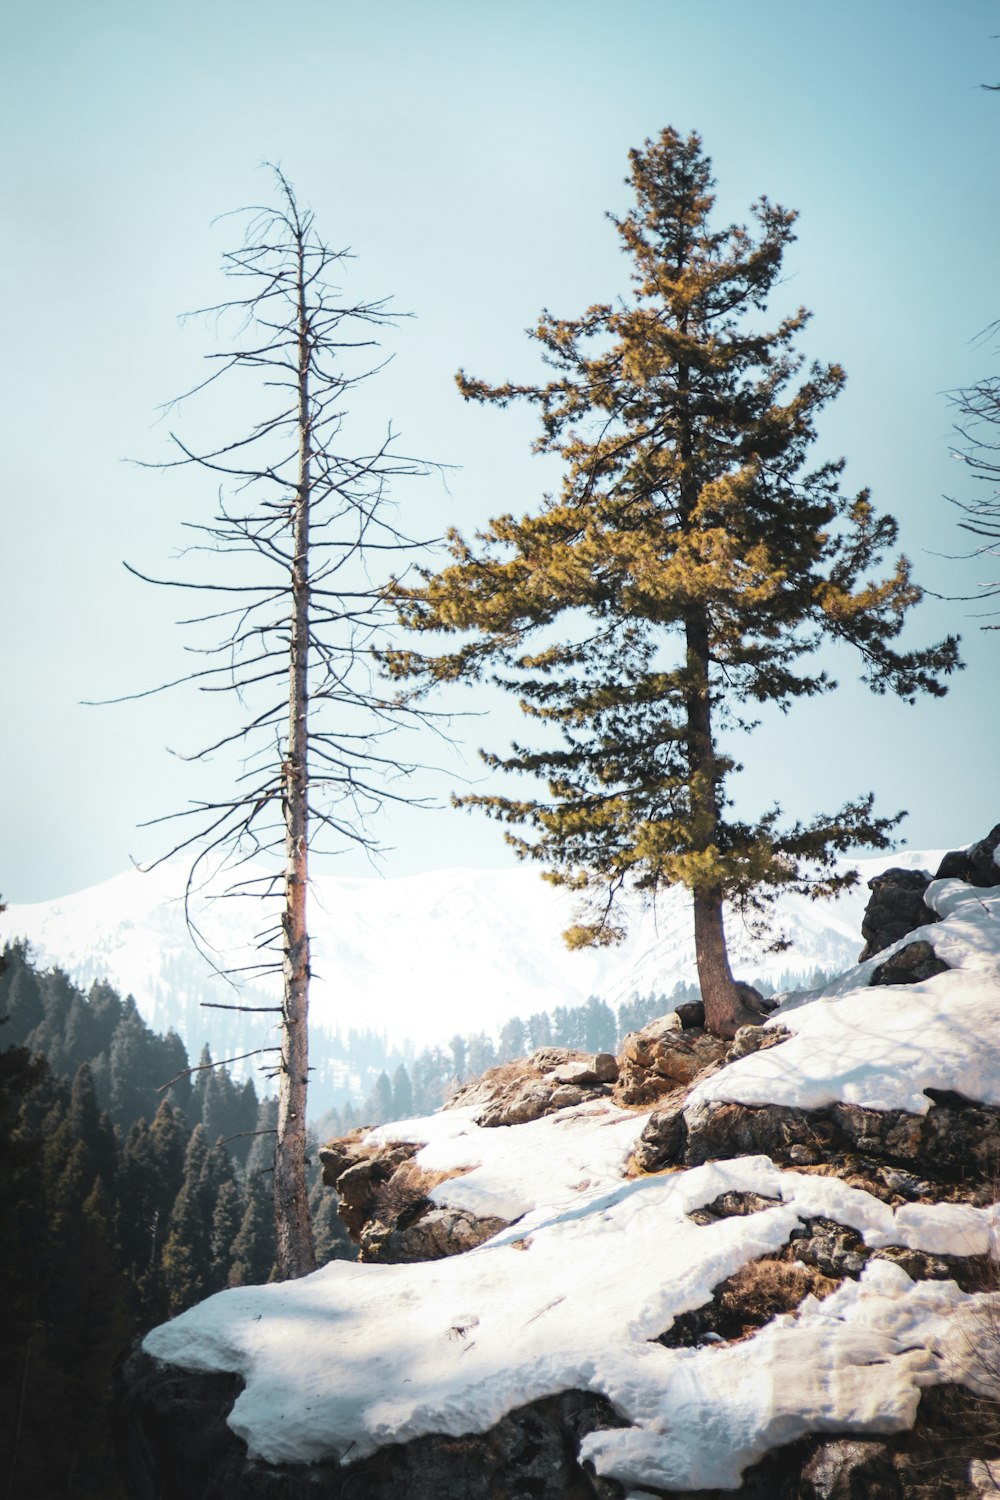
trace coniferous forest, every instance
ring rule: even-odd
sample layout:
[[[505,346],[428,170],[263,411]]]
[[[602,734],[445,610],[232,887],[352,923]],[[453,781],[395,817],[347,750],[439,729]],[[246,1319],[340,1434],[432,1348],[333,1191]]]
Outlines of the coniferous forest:
[[[22,945],[4,949],[0,999],[0,1256],[5,1269],[5,1313],[0,1325],[0,1451],[5,1455],[4,1494],[22,1500],[49,1500],[56,1495],[88,1500],[113,1500],[123,1494],[115,1467],[111,1411],[114,1363],[146,1330],[223,1287],[268,1281],[275,1256],[269,1165],[273,1152],[274,1101],[259,1098],[252,1078],[241,1083],[203,1052],[194,1072],[177,1033],[158,1036],[143,1022],[132,999],[98,983],[85,995],[58,969],[39,973]],[[334,1196],[320,1189],[318,1166],[311,1167],[314,1231],[319,1262],[353,1252],[335,1214]]]

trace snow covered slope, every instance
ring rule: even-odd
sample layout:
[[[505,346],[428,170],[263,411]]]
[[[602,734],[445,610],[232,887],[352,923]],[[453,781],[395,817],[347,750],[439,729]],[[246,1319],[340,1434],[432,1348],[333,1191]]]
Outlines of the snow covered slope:
[[[319,877],[313,881],[313,1030],[320,1052],[324,1033],[368,1028],[421,1045],[443,1043],[455,1032],[496,1031],[509,1016],[583,1002],[592,993],[614,1004],[636,993],[662,992],[695,975],[689,902],[681,891],[668,892],[653,911],[634,910],[627,941],[617,948],[568,952],[559,936],[571,919],[572,899],[544,882],[535,868],[504,871],[445,869],[397,879]],[[199,1010],[199,1001],[232,999],[229,988],[196,953],[186,930],[180,898],[187,866],[175,862],[147,875],[132,870],[90,889],[42,904],[12,905],[0,919],[0,938],[28,937],[39,965],[60,965],[80,985],[104,978],[135,997],[142,1016],[157,1030],[176,1027],[192,1052],[215,1034],[225,1046],[241,1039],[223,1026],[223,1013]],[[835,904],[788,896],[778,906],[779,923],[793,943],[790,951],[777,957],[759,954],[735,919],[729,928],[736,972],[775,979],[784,969],[839,971],[857,956],[867,880],[890,864],[935,869],[941,852],[916,851],[861,862],[862,884]],[[246,900],[210,901],[211,888],[194,900],[195,919],[225,965],[254,963],[253,937],[266,923],[259,904]]]
[[[247,1382],[229,1420],[253,1454],[271,1463],[361,1458],[379,1447],[425,1434],[485,1432],[512,1408],[565,1390],[589,1390],[606,1396],[628,1425],[589,1433],[580,1454],[631,1495],[739,1486],[742,1471],[763,1454],[806,1433],[889,1434],[912,1426],[923,1388],[952,1381],[997,1398],[997,1362],[979,1358],[984,1329],[996,1332],[995,1296],[962,1291],[951,1279],[913,1280],[899,1264],[875,1258],[821,1301],[812,1296],[743,1341],[670,1348],[657,1341],[679,1315],[705,1304],[719,1282],[756,1257],[783,1248],[797,1229],[818,1217],[854,1229],[868,1247],[902,1246],[936,1255],[982,1256],[996,1240],[999,1208],[960,1202],[889,1202],[833,1175],[779,1167],[759,1154],[628,1180],[624,1164],[648,1117],[595,1100],[524,1125],[484,1130],[473,1121],[474,1106],[384,1128],[371,1139],[426,1142],[414,1160],[430,1172],[461,1172],[432,1188],[435,1203],[517,1221],[464,1256],[416,1265],[331,1264],[300,1282],[226,1291],[149,1334],[143,1347],[158,1359],[195,1371],[239,1371]],[[952,968],[921,984],[868,988],[872,964],[859,965],[826,991],[774,1018],[793,1032],[790,1040],[732,1063],[697,1087],[690,1108],[714,1100],[811,1106],[837,1100],[872,1108],[928,1109],[924,1088],[953,1089],[996,1104],[1000,1099],[1000,894],[948,880],[934,882],[926,897],[943,921],[924,931]],[[691,1212],[734,1190],[772,1201],[743,1216],[696,1222]]]

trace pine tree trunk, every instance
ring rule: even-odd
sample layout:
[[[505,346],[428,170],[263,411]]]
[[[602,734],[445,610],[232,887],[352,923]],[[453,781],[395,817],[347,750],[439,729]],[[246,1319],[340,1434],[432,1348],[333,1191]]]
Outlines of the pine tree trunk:
[[[694,851],[701,854],[717,847],[719,815],[715,749],[712,736],[708,621],[704,611],[691,611],[686,626],[688,688],[686,706],[692,842]],[[761,1023],[762,1015],[748,1007],[731,972],[724,929],[722,889],[712,885],[693,888],[694,924],[696,960],[707,1029],[718,1036],[732,1038],[741,1025]]]
[[[305,301],[305,267],[301,241],[299,245],[298,393],[299,462],[294,521],[289,666],[289,724],[287,753],[283,768],[286,868],[283,925],[283,1024],[274,1179],[274,1196],[278,1270],[282,1279],[295,1279],[315,1269],[305,1172],[305,1144],[308,1055],[309,941],[306,916],[308,877],[308,779],[309,511],[311,495],[311,435],[309,389],[309,332]]]
[[[705,1026],[714,1034],[730,1040],[742,1025],[761,1024],[764,1015],[746,1004],[741,993],[741,988],[733,978],[729,962],[723,921],[721,893],[716,889],[694,892],[694,920],[696,959],[700,986],[705,1012]]]

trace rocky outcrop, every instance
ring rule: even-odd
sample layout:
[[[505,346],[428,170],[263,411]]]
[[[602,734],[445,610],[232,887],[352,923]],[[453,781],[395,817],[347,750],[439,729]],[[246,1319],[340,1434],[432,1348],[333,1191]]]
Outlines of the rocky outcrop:
[[[948,964],[938,957],[930,943],[923,939],[909,944],[894,953],[874,970],[870,982],[872,986],[914,983],[926,980],[948,970]]]
[[[579,1443],[587,1432],[626,1425],[606,1400],[592,1393],[571,1391],[512,1410],[489,1432],[452,1437],[436,1435],[387,1446],[354,1464],[262,1465],[249,1460],[244,1443],[226,1426],[225,1418],[241,1388],[239,1377],[198,1374],[171,1369],[140,1352],[133,1355],[120,1372],[118,1409],[123,1465],[129,1476],[130,1500],[405,1500],[530,1500],[622,1500],[622,1486],[598,1478],[578,1462]]]
[[[795,1500],[981,1500],[996,1494],[994,1475],[1000,1477],[1000,1433],[994,1408],[959,1386],[936,1386],[923,1393],[913,1429],[889,1439],[843,1435],[812,1435],[771,1452],[746,1471],[739,1491],[703,1490],[676,1492],[670,1500]]]
[[[436,1206],[426,1200],[413,1220],[405,1223],[405,1216],[372,1219],[359,1235],[359,1259],[366,1263],[411,1263],[442,1259],[471,1250],[508,1226],[506,1220],[489,1216],[477,1217],[467,1211],[447,1206]]]
[[[420,1143],[369,1145],[364,1142],[365,1131],[357,1131],[320,1149],[319,1154],[323,1169],[323,1182],[337,1191],[339,1199],[338,1214],[356,1243],[367,1222],[381,1213],[381,1201],[392,1197],[389,1185],[420,1148]],[[411,1174],[401,1174],[397,1186],[406,1181],[413,1187]],[[411,1191],[405,1195],[408,1203],[423,1195]]]
[[[413,1143],[365,1144],[362,1132],[355,1132],[320,1149],[325,1183],[339,1193],[338,1215],[359,1247],[359,1260],[366,1263],[409,1263],[441,1259],[468,1251],[506,1227],[506,1221],[492,1217],[479,1218],[463,1210],[436,1205],[429,1192],[448,1175],[424,1171],[412,1160],[420,1145]]]
[[[618,1081],[614,1095],[617,1102],[629,1106],[646,1106],[680,1088],[686,1090],[700,1077],[721,1064],[726,1055],[728,1043],[698,1027],[683,1028],[678,1013],[673,1012],[641,1030],[627,1035],[622,1045]]]
[[[1000,886],[1000,865],[997,861],[997,854],[1000,849],[1000,824],[996,824],[984,838],[971,845],[968,850],[951,851],[945,855],[936,873],[936,878],[954,878],[962,880],[978,888],[988,888]]]
[[[942,859],[933,877],[926,871],[914,871],[896,867],[889,869],[867,883],[872,893],[862,924],[862,935],[866,942],[859,956],[859,962],[866,961],[919,927],[937,922],[937,915],[925,903],[924,896],[931,879],[959,879],[979,888],[1000,887],[1000,864],[996,861],[1000,847],[1000,823],[984,837],[965,850],[950,850]],[[875,981],[885,983],[913,982],[905,978]]]
[[[618,1075],[618,1063],[610,1053],[590,1054],[571,1049],[550,1047],[538,1050],[529,1057],[502,1064],[461,1088],[446,1104],[446,1109],[473,1106],[475,1122],[483,1127],[496,1127],[526,1123],[550,1113],[581,1103],[586,1099],[607,1096]]]
[[[865,944],[859,956],[859,962],[863,962],[896,942],[918,927],[937,922],[937,915],[924,903],[924,896],[931,879],[929,872],[903,869],[894,867],[873,878],[867,884],[872,893],[862,923],[862,934]]]
[[[1000,1108],[970,1102],[958,1096],[929,1090],[933,1107],[923,1116],[899,1110],[881,1111],[839,1102],[814,1111],[780,1105],[751,1106],[713,1101],[689,1105],[677,1100],[650,1115],[632,1157],[633,1171],[646,1172],[751,1154],[766,1154],[779,1164],[800,1167],[820,1165],[890,1202],[951,1198],[978,1203],[990,1202],[994,1196],[996,1163],[1000,1158]]]

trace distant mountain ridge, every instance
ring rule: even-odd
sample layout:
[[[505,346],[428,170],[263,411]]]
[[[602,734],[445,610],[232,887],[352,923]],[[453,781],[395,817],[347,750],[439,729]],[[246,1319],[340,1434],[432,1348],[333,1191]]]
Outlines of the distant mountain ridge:
[[[670,891],[649,911],[632,901],[627,939],[615,948],[569,952],[560,938],[572,915],[573,897],[543,881],[535,867],[506,870],[442,869],[396,878],[317,876],[312,886],[313,970],[312,1028],[316,1066],[321,1069],[331,1040],[352,1030],[386,1033],[398,1050],[445,1043],[455,1032],[496,1032],[509,1017],[581,1003],[594,994],[614,1005],[634,995],[665,991],[696,977],[690,912],[686,892]],[[176,860],[147,875],[131,870],[93,887],[48,902],[10,906],[0,918],[0,939],[27,938],[40,966],[60,966],[81,986],[102,978],[135,998],[142,1017],[156,1029],[176,1028],[194,1057],[206,1038],[218,1057],[261,1044],[261,1017],[201,1006],[266,1003],[275,981],[257,976],[238,996],[197,952],[186,929],[181,899],[187,868]],[[775,981],[783,971],[838,970],[856,961],[869,878],[892,865],[935,870],[942,851],[905,851],[856,862],[861,884],[834,904],[788,895],[778,901],[777,922],[793,945],[779,956],[761,953],[734,917],[729,925],[734,972]],[[195,897],[192,910],[198,927],[215,946],[220,967],[260,962],[253,938],[267,922],[259,904],[247,897],[213,901],[211,888]]]

